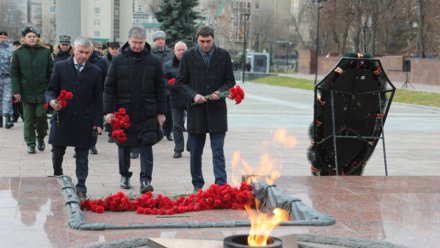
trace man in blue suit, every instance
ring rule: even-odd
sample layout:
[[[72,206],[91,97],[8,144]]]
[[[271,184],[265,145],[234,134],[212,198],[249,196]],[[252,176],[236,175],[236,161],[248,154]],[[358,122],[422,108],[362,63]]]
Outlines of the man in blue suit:
[[[76,176],[77,178],[76,191],[81,200],[87,199],[87,189],[85,184],[88,173],[88,154],[89,148],[94,136],[102,132],[103,117],[102,110],[102,90],[101,69],[89,62],[88,60],[93,51],[93,43],[89,38],[79,37],[74,42],[73,53],[73,57],[58,63],[54,66],[50,82],[46,92],[46,102],[56,111],[58,111],[58,118],[54,118],[51,122],[49,141],[52,146],[52,160],[54,172],[54,176],[63,175],[62,165],[63,157],[67,146],[75,147],[76,159]],[[73,93],[73,99],[69,101],[66,107],[62,108],[56,100],[62,89]]]

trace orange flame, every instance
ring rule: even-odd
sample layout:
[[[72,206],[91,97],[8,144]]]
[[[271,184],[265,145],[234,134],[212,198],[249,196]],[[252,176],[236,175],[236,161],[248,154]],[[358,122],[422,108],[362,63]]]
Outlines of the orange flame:
[[[278,129],[277,131],[276,129],[273,139],[273,141],[277,142],[286,146],[290,148],[294,148],[297,144],[298,143],[297,139],[293,136],[288,136],[287,133],[287,129]]]
[[[232,177],[233,185],[239,185],[241,181],[237,175],[247,175],[246,182],[250,184],[250,180],[262,177],[268,185],[272,185],[281,175],[280,171],[275,167],[275,161],[271,159],[267,153],[263,154],[260,158],[260,164],[257,170],[254,170],[248,163],[248,162],[242,159],[239,151],[235,151],[233,155],[232,164]],[[238,166],[241,164],[243,166]]]
[[[251,222],[251,229],[250,233],[248,237],[248,246],[266,246],[270,235],[271,231],[283,221],[287,221],[289,218],[289,213],[281,208],[277,208],[273,210],[273,215],[263,213],[259,211],[258,206],[258,201],[257,204],[257,208],[254,210],[248,206],[244,206]]]
[[[276,161],[271,158],[267,152],[261,155],[259,164],[257,169],[253,168],[246,160],[242,159],[241,155],[239,151],[235,151],[233,155],[232,164],[232,182],[234,186],[238,186],[242,180],[241,176],[245,175],[248,176],[245,181],[249,184],[251,180],[255,180],[258,178],[262,178],[267,184],[272,185],[281,175],[280,170],[282,166],[282,161]],[[294,148],[298,143],[297,139],[293,136],[289,136],[286,129],[277,129],[275,132],[271,143],[275,143],[283,145],[289,148]]]

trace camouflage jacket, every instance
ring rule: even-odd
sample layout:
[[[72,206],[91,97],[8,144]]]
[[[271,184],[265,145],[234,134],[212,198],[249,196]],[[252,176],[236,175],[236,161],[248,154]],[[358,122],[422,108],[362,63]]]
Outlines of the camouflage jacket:
[[[13,48],[12,50],[12,45],[7,42],[0,42],[0,76],[6,76],[10,74],[10,62],[12,54]]]

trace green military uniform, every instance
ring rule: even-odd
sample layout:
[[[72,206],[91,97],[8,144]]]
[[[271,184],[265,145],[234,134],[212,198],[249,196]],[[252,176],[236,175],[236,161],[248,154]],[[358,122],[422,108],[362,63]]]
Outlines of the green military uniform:
[[[24,126],[24,137],[26,144],[30,147],[35,147],[36,143],[36,137],[35,130],[37,133],[39,142],[42,142],[47,134],[48,125],[46,115],[47,111],[43,106],[45,103],[45,92],[48,85],[52,70],[53,65],[53,61],[51,57],[50,50],[45,48],[38,44],[32,47],[25,44],[13,52],[11,68],[12,94],[21,94],[21,100],[23,104]]]

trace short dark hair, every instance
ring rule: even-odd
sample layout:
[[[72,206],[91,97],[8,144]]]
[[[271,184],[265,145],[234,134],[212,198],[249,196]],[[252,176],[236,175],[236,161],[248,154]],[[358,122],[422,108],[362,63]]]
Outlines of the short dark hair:
[[[214,30],[210,27],[206,26],[203,26],[199,27],[196,34],[196,38],[198,38],[200,36],[204,37],[211,36],[214,38]]]

